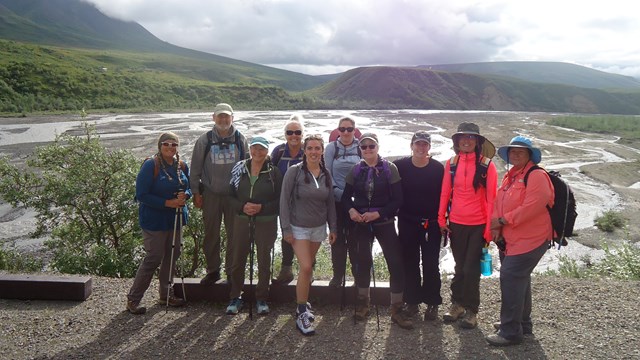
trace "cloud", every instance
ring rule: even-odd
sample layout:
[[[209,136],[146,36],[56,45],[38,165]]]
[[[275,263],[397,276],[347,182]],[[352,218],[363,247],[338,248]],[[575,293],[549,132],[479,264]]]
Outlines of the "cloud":
[[[633,39],[640,38],[640,23],[629,14],[625,1],[617,0],[597,3],[574,1],[541,0],[534,2],[499,0],[478,1],[464,0],[241,0],[234,1],[177,0],[89,0],[110,16],[138,22],[159,38],[177,45],[242,60],[279,67],[329,71],[367,65],[419,65],[506,60],[538,60],[596,64],[602,68],[636,68],[640,60],[640,52]]]

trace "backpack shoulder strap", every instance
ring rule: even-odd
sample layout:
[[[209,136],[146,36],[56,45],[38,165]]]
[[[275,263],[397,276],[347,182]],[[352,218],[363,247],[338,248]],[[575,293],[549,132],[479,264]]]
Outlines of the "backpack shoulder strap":
[[[480,162],[481,166],[486,170],[491,162],[492,160],[489,158],[482,155],[481,154]]]
[[[451,187],[453,188],[454,179],[457,168],[459,157],[459,155],[454,155],[449,161],[450,170],[451,182]]]
[[[285,142],[284,146],[280,147],[274,158],[272,159],[272,163],[277,167],[285,151],[286,144]]]
[[[239,131],[236,129],[234,133],[235,135],[234,143],[235,143],[238,150],[239,156],[240,159],[244,159],[245,155],[245,150],[243,145],[241,142],[240,138]]]
[[[537,165],[534,165],[528,170],[524,177],[524,181],[525,188],[527,185],[529,176],[531,172],[538,169],[542,170],[546,172],[547,171]]]
[[[206,159],[206,158],[210,151],[211,147],[213,144],[213,130],[209,130],[206,134],[207,134],[207,142],[203,158],[203,163]]]

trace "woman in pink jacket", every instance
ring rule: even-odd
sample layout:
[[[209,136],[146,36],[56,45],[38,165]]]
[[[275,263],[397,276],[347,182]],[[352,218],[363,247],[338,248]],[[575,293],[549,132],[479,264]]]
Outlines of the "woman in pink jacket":
[[[497,186],[497,170],[491,159],[495,154],[495,148],[492,143],[480,135],[479,128],[475,123],[461,123],[452,138],[456,156],[446,161],[438,215],[438,220],[443,236],[450,236],[452,253],[455,261],[455,271],[451,286],[452,302],[450,309],[443,317],[445,322],[451,322],[461,319],[460,327],[474,329],[477,325],[477,316],[480,300],[480,261],[483,247],[492,240],[490,229],[490,223]]]
[[[541,150],[532,146],[531,140],[522,136],[516,136],[511,140],[510,144],[499,148],[498,155],[506,162],[512,166],[505,175],[496,197],[491,224],[492,239],[497,243],[504,241],[506,246],[500,272],[500,281],[502,300],[501,306],[500,323],[494,325],[498,331],[496,335],[491,335],[486,338],[491,345],[504,346],[520,343],[524,335],[532,334],[531,309],[531,273],[548,248],[548,243],[553,237],[552,225],[547,206],[553,206],[554,198],[554,190],[550,179],[545,171],[531,168],[541,161]]]

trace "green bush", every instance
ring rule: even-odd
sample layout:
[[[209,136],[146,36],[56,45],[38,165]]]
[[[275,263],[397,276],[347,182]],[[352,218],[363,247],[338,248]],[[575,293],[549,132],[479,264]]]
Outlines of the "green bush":
[[[625,224],[625,220],[620,213],[612,210],[608,211],[604,212],[602,216],[597,217],[594,221],[595,226],[602,231],[609,232],[613,232],[617,228],[622,228]]]
[[[42,270],[44,265],[43,261],[31,255],[23,254],[15,250],[7,250],[0,248],[0,270],[5,270],[11,272],[38,272]]]
[[[64,273],[78,273],[122,277],[129,277],[134,275],[141,257],[137,209],[134,199],[136,176],[141,163],[128,150],[107,151],[101,144],[94,127],[84,123],[84,133],[80,136],[58,135],[53,143],[38,148],[27,161],[27,169],[22,169],[10,164],[6,158],[0,159],[0,173],[4,174],[0,179],[0,196],[13,206],[26,206],[36,210],[37,226],[34,236],[51,231],[52,239],[45,243],[53,252],[52,268]]]
[[[604,257],[598,262],[593,263],[589,257],[584,257],[579,260],[574,259],[564,256],[559,256],[559,269],[556,271],[547,271],[543,275],[555,276],[559,276],[574,278],[609,278],[623,280],[640,280],[640,247],[624,241],[619,247],[612,249],[606,244],[601,245],[605,252]]]

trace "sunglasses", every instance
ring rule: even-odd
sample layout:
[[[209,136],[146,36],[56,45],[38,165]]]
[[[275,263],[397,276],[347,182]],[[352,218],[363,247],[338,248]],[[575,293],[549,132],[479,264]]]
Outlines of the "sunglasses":
[[[288,136],[294,135],[294,134],[299,136],[302,135],[302,131],[300,130],[286,130],[286,135],[290,135]]]
[[[360,145],[360,148],[363,150],[368,150],[366,149],[373,150],[378,146],[375,144],[371,144],[367,145]]]
[[[457,136],[461,139],[467,139],[471,140],[476,139],[476,135],[466,134],[462,134],[464,135],[459,135]]]
[[[338,128],[339,132],[352,132],[356,129],[353,127],[340,127]]]
[[[179,146],[179,144],[178,143],[162,142],[161,145],[167,147],[174,147],[174,148]]]

